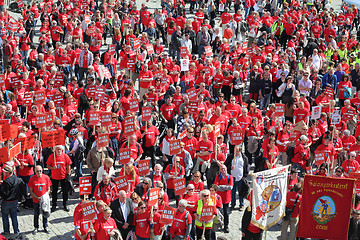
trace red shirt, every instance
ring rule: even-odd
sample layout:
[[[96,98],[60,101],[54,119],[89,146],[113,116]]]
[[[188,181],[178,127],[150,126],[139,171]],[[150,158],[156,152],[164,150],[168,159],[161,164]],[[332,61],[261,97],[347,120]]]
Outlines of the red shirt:
[[[166,168],[164,172],[165,173],[169,175],[175,175],[173,174],[177,173],[177,176],[184,175],[185,175],[185,172],[184,167],[180,166],[177,166],[176,168],[171,164],[169,164]],[[167,189],[174,189],[174,178],[169,178],[167,181]]]
[[[118,198],[118,193],[117,188],[114,183],[110,182],[108,185],[104,185],[101,181],[96,187],[94,191],[94,194],[95,198],[97,201],[102,200],[108,205],[114,200],[117,198]]]
[[[215,181],[214,184],[219,185],[217,186],[224,185],[233,186],[234,184],[234,180],[232,176],[228,174],[226,175],[228,176],[222,176],[224,175],[220,174],[215,177]],[[223,204],[227,204],[231,202],[231,190],[228,190],[224,191],[219,191],[217,192],[221,197]]]
[[[96,239],[109,240],[110,240],[110,233],[112,230],[117,228],[117,226],[115,220],[112,218],[111,217],[107,220],[106,221],[104,217],[101,218],[95,221],[94,226],[95,233]]]
[[[209,140],[208,139],[205,143],[204,140],[201,141],[199,141],[197,145],[196,150],[198,152],[202,152],[207,151],[212,152],[213,150],[213,142]],[[205,161],[209,161],[210,159],[210,153],[209,155],[205,155],[200,157],[201,159]]]
[[[195,193],[199,194],[201,191],[205,189],[204,182],[200,180],[196,184],[194,180],[190,180],[189,184],[193,184],[194,186],[194,193]]]
[[[147,140],[145,142],[145,147],[149,147],[154,146],[156,141],[156,137],[160,135],[158,128],[153,125],[152,125],[149,127],[144,126],[140,129],[145,132],[145,136]]]
[[[128,145],[125,141],[121,146],[121,148],[124,148],[129,147],[132,152],[132,156],[130,156],[134,159],[137,159],[138,157],[139,156],[144,152],[140,144],[136,143],[132,145],[128,146],[129,144]]]
[[[71,165],[72,163],[71,158],[70,160],[69,156],[64,153],[63,153],[59,156],[56,155],[56,160],[55,162],[54,161],[54,153],[50,155],[47,162],[47,165],[51,166],[55,166],[55,164],[56,161],[56,168],[51,171],[52,175],[52,179],[59,180],[66,179],[64,178],[68,175],[67,170],[67,166]]]
[[[190,213],[187,213],[189,211],[185,210],[184,212],[179,212],[181,211],[177,210],[174,217],[174,220],[172,224],[170,229],[170,233],[171,235],[180,236],[185,236],[186,230],[188,225],[192,223],[192,217]],[[185,218],[186,214],[187,214],[187,219]]]
[[[175,110],[176,108],[175,104],[172,103],[169,105],[166,103],[161,106],[160,110],[162,113],[165,119],[168,121],[172,120],[175,114]]]
[[[196,151],[197,144],[198,142],[196,138],[194,137],[190,138],[190,140],[187,136],[182,139],[181,138],[181,142],[185,143],[185,145],[184,149],[188,151],[191,155],[192,158],[194,158]]]
[[[311,115],[310,114],[308,110],[304,108],[304,109],[297,108],[294,112],[294,117],[296,117],[295,122],[295,124],[303,120],[305,123],[306,125],[307,121],[307,117]]]
[[[39,197],[43,196],[47,191],[48,189],[52,184],[50,179],[47,175],[43,174],[41,175],[43,176],[39,177],[36,175],[32,176],[30,179],[28,183],[28,187],[34,190],[32,191]],[[33,198],[33,202],[35,203],[39,203],[39,201],[37,199]]]
[[[341,166],[343,167],[345,173],[349,174],[349,172],[356,172],[357,168],[358,170],[359,165],[358,161],[351,160],[347,159],[349,160],[345,160]]]
[[[148,211],[143,212],[145,213],[138,213],[140,212],[135,213],[134,217],[133,224],[135,227],[135,232],[137,236],[144,238],[150,238],[150,212]],[[98,239],[100,239],[99,237]]]
[[[291,216],[293,218],[297,218],[299,215],[299,210],[300,204],[302,197],[302,195],[291,191],[287,193],[286,206],[286,208],[288,208],[292,209],[296,201],[296,203],[294,210]],[[299,196],[297,202],[296,200],[297,196],[298,194]]]
[[[17,157],[17,158],[21,163],[25,163],[30,165],[34,165],[34,160],[31,154],[25,154],[27,155],[19,154]],[[19,176],[30,176],[34,174],[33,167],[31,166],[24,166],[23,168],[19,167]]]

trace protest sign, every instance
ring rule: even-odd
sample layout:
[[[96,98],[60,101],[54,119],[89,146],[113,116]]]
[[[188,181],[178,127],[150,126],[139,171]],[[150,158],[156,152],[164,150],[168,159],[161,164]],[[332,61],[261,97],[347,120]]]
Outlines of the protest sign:
[[[86,176],[88,177],[80,177],[79,182],[80,189],[79,192],[80,195],[87,195],[91,194],[92,190],[92,177],[90,176]]]
[[[150,170],[150,159],[146,159],[144,160],[140,160],[138,163],[138,168],[140,177],[141,176],[147,176],[145,175],[149,174]]]
[[[165,225],[169,225],[173,223],[171,222],[173,222],[176,211],[176,209],[168,206],[169,205],[165,205],[162,213],[160,222],[164,224]]]
[[[186,183],[185,178],[178,178],[180,179],[175,179],[173,180],[174,186],[175,196],[180,196],[184,194],[186,190]]]
[[[112,121],[112,113],[110,112],[102,112],[101,115],[101,126],[104,127],[109,127],[111,125]]]
[[[319,106],[313,106],[312,109],[311,115],[311,119],[319,119],[321,114],[321,108],[323,107]]]
[[[34,94],[34,99],[33,104],[36,105],[41,105],[45,103],[45,91],[35,91]]]
[[[142,121],[145,122],[151,120],[152,114],[152,107],[143,107],[142,110]]]
[[[5,163],[9,161],[9,159],[8,148],[6,147],[2,147],[4,148],[0,148],[0,163]]]
[[[119,151],[119,164],[126,164],[130,162],[132,152],[131,151],[129,148],[120,148]]]
[[[182,140],[178,139],[173,139],[175,140],[171,140],[169,141],[170,155],[175,155],[179,153],[180,153],[181,149],[180,142]]]
[[[20,153],[21,153],[21,142],[18,143],[13,147],[9,150],[9,159],[11,159],[15,157]]]
[[[139,100],[137,99],[132,99],[128,102],[130,102],[130,109],[129,109],[131,113],[134,113],[139,111]]]
[[[83,220],[88,221],[92,221],[90,220],[96,219],[97,215],[96,209],[95,207],[95,203],[93,202],[86,202],[88,203],[84,203],[81,205],[83,214]]]
[[[100,125],[100,113],[99,111],[91,110],[89,112],[89,125],[93,125],[92,126],[96,125]]]
[[[274,113],[275,117],[280,117],[284,116],[284,110],[285,106],[284,104],[276,103],[275,104],[275,111]]]
[[[244,141],[244,130],[240,129],[234,129],[231,135],[231,144],[234,145],[238,145],[243,143]]]
[[[208,222],[212,220],[213,219],[214,211],[215,206],[203,206],[202,208],[201,217],[200,215],[200,220],[203,222]]]
[[[126,193],[129,189],[129,185],[128,182],[126,178],[126,176],[120,176],[114,179],[115,183],[116,186],[118,191],[124,190]]]
[[[109,134],[107,133],[99,133],[98,136],[97,141],[97,145],[100,147],[107,147],[109,144]]]
[[[149,195],[148,206],[153,206],[157,204],[160,190],[160,188],[151,188],[150,191]]]

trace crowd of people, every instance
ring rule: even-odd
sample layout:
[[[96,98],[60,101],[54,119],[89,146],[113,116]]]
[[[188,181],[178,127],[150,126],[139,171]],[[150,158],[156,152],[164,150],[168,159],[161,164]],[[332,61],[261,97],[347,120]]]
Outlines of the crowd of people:
[[[47,0],[25,4],[19,0],[21,15],[17,20],[9,14],[4,2],[0,0],[0,41],[1,45],[0,110],[2,149],[2,175],[0,192],[3,235],[9,237],[11,217],[14,234],[21,235],[17,220],[18,202],[23,198],[23,205],[34,209],[34,235],[39,231],[39,217],[42,213],[43,230],[48,234],[48,216],[57,210],[58,196],[61,188],[63,210],[70,211],[68,204],[69,192],[80,186],[80,177],[91,176],[91,194],[80,194],[80,202],[74,211],[75,239],[198,239],[215,240],[217,231],[229,232],[229,221],[239,199],[239,210],[243,212],[242,239],[261,239],[263,230],[251,223],[251,188],[248,177],[250,169],[256,172],[291,164],[288,183],[287,208],[292,210],[292,217],[282,220],[281,239],[285,240],[290,225],[290,239],[295,239],[304,174],[346,178],[360,171],[360,45],[359,12],[356,6],[344,3],[336,10],[325,0],[271,0],[160,1],[158,8],[150,9],[145,2],[138,6],[132,1],[57,1]],[[350,221],[349,239],[359,239],[357,226],[360,215],[360,206],[355,204]],[[97,220],[85,220],[82,205],[92,200],[96,201]],[[171,225],[164,225],[161,219],[169,204],[177,205]],[[157,204],[148,207],[151,188],[160,188]],[[129,188],[119,190],[114,178],[124,175]],[[63,136],[64,143],[51,145],[45,138],[51,132],[55,132],[53,143]],[[186,192],[180,195],[176,188],[179,179],[186,179]],[[212,218],[204,221],[201,209],[213,206]],[[139,163],[149,159],[149,172],[142,174]],[[10,155],[18,142],[22,143],[19,153]],[[176,139],[180,139],[179,150],[173,154]],[[130,148],[129,160],[124,163],[123,155]],[[245,208],[246,197],[250,202],[249,207]],[[106,125],[103,116],[109,116]]]

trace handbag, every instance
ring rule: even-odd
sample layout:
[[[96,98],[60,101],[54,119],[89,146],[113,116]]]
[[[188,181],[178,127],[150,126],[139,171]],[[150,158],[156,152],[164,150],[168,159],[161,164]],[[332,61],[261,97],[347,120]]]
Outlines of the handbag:
[[[282,218],[287,221],[290,220],[292,214],[296,205],[297,201],[299,197],[299,195],[298,193],[294,204],[292,208],[285,208],[285,216]]]

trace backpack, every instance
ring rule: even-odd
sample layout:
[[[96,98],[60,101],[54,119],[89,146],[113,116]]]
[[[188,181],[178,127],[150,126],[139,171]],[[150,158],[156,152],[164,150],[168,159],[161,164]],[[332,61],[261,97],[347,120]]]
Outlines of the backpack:
[[[85,88],[83,88],[83,91],[81,95],[80,94],[79,103],[80,107],[82,107],[84,109],[91,107],[90,106],[89,100],[85,93]]]
[[[100,61],[103,65],[105,61],[105,53],[107,52],[105,52],[101,54],[100,57]]]
[[[345,89],[344,94],[344,98],[346,98],[347,99],[351,97],[352,93],[352,89],[346,86]]]
[[[229,174],[227,175],[228,183],[230,183],[230,175]],[[221,179],[221,175],[219,173],[219,176],[218,181],[220,182]]]
[[[17,198],[19,202],[22,202],[26,200],[27,194],[26,195],[27,191],[27,187],[23,180],[20,178],[16,176],[16,200]]]

